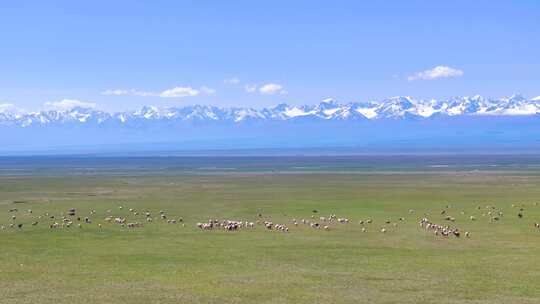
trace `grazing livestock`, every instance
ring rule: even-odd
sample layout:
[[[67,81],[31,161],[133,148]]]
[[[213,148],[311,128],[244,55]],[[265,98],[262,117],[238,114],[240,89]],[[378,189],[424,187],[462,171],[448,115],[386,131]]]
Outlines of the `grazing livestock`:
[[[349,223],[349,219],[347,218],[338,218],[338,220],[337,218],[338,222],[344,224]]]
[[[212,223],[197,223],[197,227],[198,227],[203,230],[211,230],[213,227]]]
[[[127,226],[129,228],[138,228],[143,227],[143,224],[139,222],[133,222],[131,223],[127,223],[126,227]]]
[[[451,235],[454,235],[455,237],[459,237],[460,235],[459,229],[455,228],[451,228],[448,226],[439,225],[431,223],[427,218],[422,218],[419,224],[420,224],[421,227],[427,229],[425,230],[433,231],[434,234],[438,236],[442,236],[447,237]]]
[[[448,217],[445,217],[445,221],[446,220],[454,222],[455,220],[455,218],[450,216],[446,216]]]
[[[118,215],[109,209],[101,223],[96,223],[99,229],[103,228],[102,223],[113,223],[131,229],[144,227],[143,222],[153,223],[153,215],[158,214],[160,219],[169,224],[182,223],[182,227],[186,226],[182,217],[169,216],[162,209],[158,213],[143,209],[138,211],[133,208],[129,208],[129,213]],[[289,227],[283,224],[279,224],[269,219],[260,219],[255,222],[246,221],[209,219],[205,222],[200,222],[195,225],[200,229],[204,230],[235,231],[253,229],[258,225],[264,225],[263,229],[269,231],[276,231],[289,232]],[[314,229],[327,231],[334,230],[339,231],[339,224],[348,224],[351,220],[347,217],[338,217],[334,214],[322,216],[310,214],[311,220],[293,218],[288,224],[292,223],[296,228],[301,224]],[[57,221],[48,224],[50,228],[70,228],[75,222],[80,229],[84,228],[83,223],[90,224],[95,221],[100,222],[100,219],[92,217],[98,212],[93,209],[87,217],[75,216],[76,210],[72,207],[68,212],[57,215],[43,213],[44,218],[49,218]],[[470,235],[468,231],[463,233],[457,228],[433,223],[426,216],[419,221],[421,227],[439,237],[453,237],[458,238],[462,236],[469,239]],[[392,216],[383,220],[379,230],[382,234],[397,231],[398,222],[406,226],[405,218]],[[483,212],[490,217],[490,222],[499,221],[504,214],[501,210],[492,206],[486,206]],[[367,218],[358,221],[362,233],[366,233],[368,225],[374,222],[372,218]],[[38,226],[38,221],[42,216],[33,216],[30,208],[27,213],[22,216],[34,219],[30,222],[32,226]],[[446,221],[455,222],[456,218],[450,216],[449,205],[441,213]],[[14,222],[18,216],[11,213],[12,224],[8,227],[23,229],[23,224]],[[535,228],[540,230],[540,222],[533,223]],[[523,207],[518,214],[519,219],[523,217]],[[474,215],[466,216],[472,221],[476,220]],[[409,214],[415,213],[413,209],[409,209]],[[460,215],[466,215],[465,211],[461,211]],[[3,231],[7,226],[1,226]],[[122,205],[118,208],[122,211]],[[263,216],[259,213],[259,217]]]

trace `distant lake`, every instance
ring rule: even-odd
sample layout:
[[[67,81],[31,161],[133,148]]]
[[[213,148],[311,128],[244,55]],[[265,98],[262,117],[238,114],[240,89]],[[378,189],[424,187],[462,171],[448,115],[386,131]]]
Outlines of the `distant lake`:
[[[540,171],[540,155],[362,155],[358,156],[238,156],[216,157],[211,156],[199,157],[186,156],[170,157],[93,157],[71,156],[9,157],[0,157],[0,176],[55,175],[165,175],[210,174],[275,173],[323,173],[328,172],[339,173],[412,172],[464,171]]]

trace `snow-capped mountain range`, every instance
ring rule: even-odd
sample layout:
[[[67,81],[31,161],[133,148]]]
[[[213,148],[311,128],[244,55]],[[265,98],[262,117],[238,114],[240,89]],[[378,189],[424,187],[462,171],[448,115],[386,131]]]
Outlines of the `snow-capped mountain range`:
[[[442,116],[530,116],[540,114],[540,96],[528,99],[520,95],[513,95],[507,98],[489,99],[478,95],[471,97],[457,97],[446,100],[416,100],[410,97],[394,97],[378,101],[342,103],[330,99],[326,99],[315,105],[294,106],[285,104],[280,104],[274,107],[260,109],[236,107],[226,108],[202,105],[197,105],[178,108],[176,107],[159,108],[151,106],[145,106],[138,110],[112,113],[92,108],[75,107],[65,110],[47,110],[36,112],[24,112],[12,106],[0,106],[0,126],[13,126],[24,127],[66,123],[89,124],[95,124],[120,123],[162,121],[172,122],[193,121],[226,122],[241,123],[247,121],[280,121],[304,119],[323,120],[364,120],[405,119],[411,118],[424,119]]]
[[[540,151],[540,97],[527,99],[517,94],[508,98],[488,99],[480,96],[451,98],[447,100],[418,100],[408,97],[395,97],[375,102],[342,103],[328,99],[313,105],[298,106],[284,104],[260,109],[236,107],[226,108],[202,105],[158,108],[151,106],[145,106],[137,110],[111,113],[91,107],[75,107],[35,112],[24,112],[11,105],[0,105],[0,154],[18,155],[22,153],[36,154],[43,153],[130,153],[144,151],[225,150],[270,148],[349,147],[360,147],[365,151],[462,151],[469,152],[473,149],[492,151],[498,150]]]

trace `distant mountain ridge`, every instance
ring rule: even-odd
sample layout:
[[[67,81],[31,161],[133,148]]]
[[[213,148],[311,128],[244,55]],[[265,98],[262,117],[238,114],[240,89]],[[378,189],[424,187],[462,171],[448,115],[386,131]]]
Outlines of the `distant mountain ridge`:
[[[145,106],[137,110],[112,113],[89,107],[77,107],[61,110],[50,110],[26,113],[11,107],[0,107],[0,154],[23,152],[28,154],[37,153],[78,153],[82,151],[125,153],[148,151],[212,150],[305,148],[360,147],[362,151],[444,151],[497,150],[540,151],[540,97],[527,99],[519,94],[507,98],[487,99],[480,96],[451,98],[447,100],[416,100],[409,97],[394,97],[375,102],[341,103],[328,99],[314,105],[296,106],[284,104],[266,108],[233,107],[225,108],[202,105],[162,108]]]
[[[441,101],[435,100],[416,100],[409,97],[400,96],[390,98],[377,102],[361,102],[341,103],[328,99],[314,105],[295,106],[284,104],[280,104],[274,107],[259,109],[244,107],[221,108],[216,106],[198,105],[182,107],[171,107],[159,108],[152,106],[145,106],[137,110],[111,113],[91,108],[76,107],[65,110],[48,110],[26,113],[15,110],[0,108],[0,125],[7,125],[23,127],[39,125],[70,123],[90,124],[127,123],[133,121],[150,123],[154,121],[211,121],[215,122],[224,121],[239,123],[244,121],[261,120],[287,120],[303,118],[319,120],[378,120],[385,119],[430,118],[438,116],[457,116],[461,115],[478,116],[499,116],[536,115],[540,114],[540,96],[535,98],[527,99],[520,95],[513,95],[507,98],[495,99],[488,99],[477,95],[472,97],[456,97]]]

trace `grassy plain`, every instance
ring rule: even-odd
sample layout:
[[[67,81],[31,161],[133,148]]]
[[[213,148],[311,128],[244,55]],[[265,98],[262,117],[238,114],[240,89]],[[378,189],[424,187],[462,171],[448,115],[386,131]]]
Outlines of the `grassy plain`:
[[[540,303],[540,231],[532,226],[540,219],[540,175],[534,172],[432,172],[397,172],[353,174],[320,173],[302,174],[222,174],[157,176],[0,176],[0,224],[6,227],[0,234],[0,303]],[[234,232],[198,230],[196,223],[212,218],[257,221],[259,212],[264,219],[289,225],[290,233],[267,231],[262,227]],[[169,217],[183,218],[186,227],[157,220],[137,229],[129,229],[103,222],[107,208],[114,215],[128,216],[129,220],[144,219],[129,214],[128,209],[149,210],[154,214],[163,209]],[[421,229],[417,222],[426,212],[434,223],[447,223],[439,212],[450,203],[447,213],[457,218],[452,225],[471,233],[471,238],[441,238]],[[82,224],[82,228],[49,229],[52,219],[35,217],[47,213],[58,215],[74,207],[80,216],[87,216],[92,209],[96,210],[92,224]],[[351,224],[332,224],[328,232],[301,225],[295,228],[291,220],[331,214],[351,219]],[[499,222],[489,222],[485,205],[497,206],[505,213]],[[9,228],[13,213],[17,217],[14,222],[24,224],[23,229]],[[364,234],[358,220],[373,218]],[[518,219],[519,208],[511,205],[524,206],[524,218]],[[397,227],[385,224],[387,219],[397,223]],[[385,225],[389,229],[385,235],[379,231]]]

